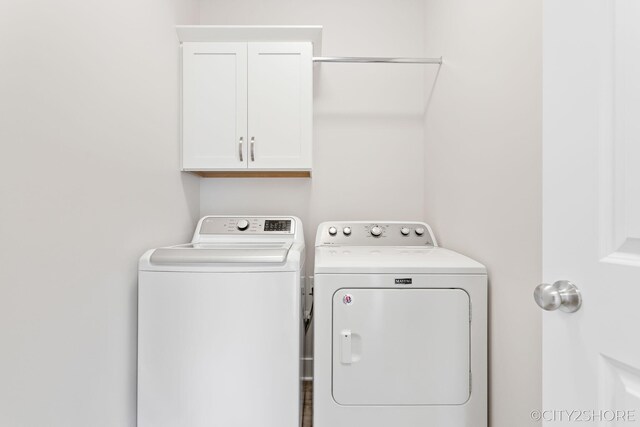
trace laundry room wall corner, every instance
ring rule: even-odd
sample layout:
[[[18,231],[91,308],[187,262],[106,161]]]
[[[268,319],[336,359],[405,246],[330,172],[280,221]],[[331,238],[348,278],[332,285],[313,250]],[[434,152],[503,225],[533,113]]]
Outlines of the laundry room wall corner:
[[[541,279],[542,94],[542,2],[538,0],[511,2],[502,0],[472,1],[425,0],[425,51],[427,55],[442,54],[445,64],[436,72],[432,70],[426,75],[425,154],[425,219],[433,226],[440,243],[445,247],[462,252],[485,264],[489,272],[489,369],[489,415],[491,427],[507,427],[537,424],[530,417],[531,411],[541,409],[541,312],[533,302],[532,291]]]

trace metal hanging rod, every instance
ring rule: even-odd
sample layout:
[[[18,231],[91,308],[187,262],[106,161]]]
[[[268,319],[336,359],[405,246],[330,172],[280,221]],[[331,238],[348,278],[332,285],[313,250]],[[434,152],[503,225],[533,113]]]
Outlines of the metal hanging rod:
[[[390,63],[413,64],[442,64],[442,57],[438,58],[396,58],[374,57],[313,57],[313,62],[349,63]]]

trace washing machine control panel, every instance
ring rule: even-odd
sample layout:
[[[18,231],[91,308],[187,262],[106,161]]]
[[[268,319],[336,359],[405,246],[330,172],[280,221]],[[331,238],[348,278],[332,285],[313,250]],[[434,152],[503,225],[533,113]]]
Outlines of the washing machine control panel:
[[[430,245],[435,246],[435,238],[427,224],[420,222],[367,222],[361,221],[341,222],[337,221],[322,223],[319,227],[316,241],[316,245],[338,245],[361,246],[421,246]]]
[[[197,232],[202,235],[239,235],[243,234],[254,235],[258,234],[267,235],[291,235],[295,234],[295,219],[288,217],[206,217],[203,220],[199,229]]]

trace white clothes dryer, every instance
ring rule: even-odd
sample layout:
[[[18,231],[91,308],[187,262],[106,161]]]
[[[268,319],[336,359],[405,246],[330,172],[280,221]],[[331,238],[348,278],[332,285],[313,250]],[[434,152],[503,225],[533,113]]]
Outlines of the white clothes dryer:
[[[242,427],[253,426],[276,427],[299,427],[301,418],[301,354],[303,339],[301,295],[303,288],[305,250],[302,223],[296,217],[261,217],[207,216],[199,221],[191,243],[148,251],[141,258],[139,264],[138,339],[138,427]]]
[[[458,253],[439,247],[429,225],[419,222],[353,222],[325,222],[319,226],[316,239],[314,294],[314,427],[487,427],[487,273],[483,265]]]

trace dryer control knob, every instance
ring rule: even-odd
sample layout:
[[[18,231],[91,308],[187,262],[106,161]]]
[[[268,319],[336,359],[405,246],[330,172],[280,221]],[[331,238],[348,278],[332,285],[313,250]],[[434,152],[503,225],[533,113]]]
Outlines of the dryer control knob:
[[[402,227],[400,231],[401,231],[401,234],[405,236],[409,235],[410,231],[410,229],[406,227]]]
[[[347,236],[351,235],[352,229],[351,231],[351,227],[344,227],[343,230],[343,234]]]
[[[249,226],[249,221],[245,220],[247,219],[242,219],[237,222],[237,229],[241,231],[242,231],[246,230]]]
[[[415,229],[415,233],[419,236],[423,235],[425,231],[425,229],[421,227]]]
[[[371,235],[375,237],[379,237],[382,233],[382,229],[380,227],[376,225],[377,226],[373,226],[370,230]]]
[[[337,230],[335,226],[334,228],[333,226],[329,228],[328,231],[331,236],[335,236],[337,234]]]

